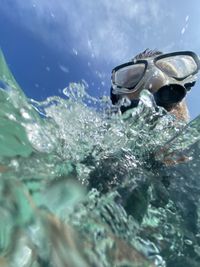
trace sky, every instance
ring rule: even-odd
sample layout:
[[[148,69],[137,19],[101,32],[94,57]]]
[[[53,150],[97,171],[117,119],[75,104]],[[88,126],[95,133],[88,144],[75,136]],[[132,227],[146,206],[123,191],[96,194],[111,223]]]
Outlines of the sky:
[[[36,100],[43,100],[49,96],[56,95],[62,95],[62,90],[72,82],[84,82],[87,86],[87,90],[90,95],[97,97],[109,95],[111,71],[115,66],[126,62],[135,55],[147,48],[160,50],[164,52],[170,52],[184,50],[191,50],[200,55],[200,1],[192,0],[188,1],[178,0],[117,0],[113,1],[107,0],[1,0],[0,11],[0,46],[3,51],[10,68],[18,82],[27,96]],[[188,95],[187,100],[191,117],[194,118],[200,114],[200,81],[196,85]]]

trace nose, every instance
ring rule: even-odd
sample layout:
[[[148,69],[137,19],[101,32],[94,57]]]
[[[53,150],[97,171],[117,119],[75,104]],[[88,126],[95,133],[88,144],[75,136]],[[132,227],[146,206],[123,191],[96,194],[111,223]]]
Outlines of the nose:
[[[158,91],[159,89],[165,85],[166,85],[166,76],[159,70],[155,67],[150,70],[149,69],[147,74],[146,72],[147,78],[147,79],[144,85],[144,88],[149,90],[150,92],[154,93]]]

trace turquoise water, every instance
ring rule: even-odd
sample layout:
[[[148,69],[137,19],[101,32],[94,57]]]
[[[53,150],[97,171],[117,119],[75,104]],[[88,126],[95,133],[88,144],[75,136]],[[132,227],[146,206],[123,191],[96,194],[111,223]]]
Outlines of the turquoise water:
[[[200,194],[199,165],[200,116],[188,124],[178,122],[163,109],[156,106],[150,93],[144,89],[141,95],[141,100],[137,108],[126,113],[122,116],[119,111],[111,106],[107,96],[99,101],[86,94],[85,85],[73,83],[63,90],[63,98],[53,96],[41,102],[28,99],[18,85],[9,71],[1,54],[0,71],[0,99],[1,105],[0,118],[0,217],[0,266],[28,267],[67,266],[79,267],[90,266],[138,266],[177,266],[200,266],[200,236],[199,231],[200,223],[199,198]]]

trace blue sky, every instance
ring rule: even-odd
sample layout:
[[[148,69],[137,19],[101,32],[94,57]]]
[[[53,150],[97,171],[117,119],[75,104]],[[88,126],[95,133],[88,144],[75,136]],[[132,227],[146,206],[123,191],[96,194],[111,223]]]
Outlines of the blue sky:
[[[109,94],[110,82],[110,71],[114,66],[125,62],[139,52],[147,48],[152,49],[156,48],[165,52],[184,50],[191,50],[200,55],[200,7],[199,0],[182,1],[178,0],[117,0],[113,1],[105,0],[1,0],[0,15],[0,45],[6,57],[8,63],[14,75],[28,97],[40,100],[52,95],[61,95],[63,89],[71,82],[78,82],[84,80],[88,85],[88,91],[91,95],[96,97]],[[200,82],[198,82],[189,95],[187,99],[192,119],[200,113]]]

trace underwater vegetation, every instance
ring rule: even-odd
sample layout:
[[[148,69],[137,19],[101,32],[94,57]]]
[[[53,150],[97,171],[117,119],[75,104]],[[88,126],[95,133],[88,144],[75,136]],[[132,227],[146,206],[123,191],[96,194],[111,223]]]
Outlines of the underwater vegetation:
[[[2,53],[0,57],[0,206],[0,267],[89,267],[107,267],[111,266],[122,267],[166,267],[200,266],[200,181],[199,177],[200,167],[200,116],[187,124],[177,121],[162,108],[157,106],[148,91],[143,90],[138,107],[123,114],[112,107],[106,96],[100,100],[92,98],[86,92],[83,84],[72,83],[63,90],[63,98],[53,96],[42,102],[28,99],[20,88],[8,68]]]

